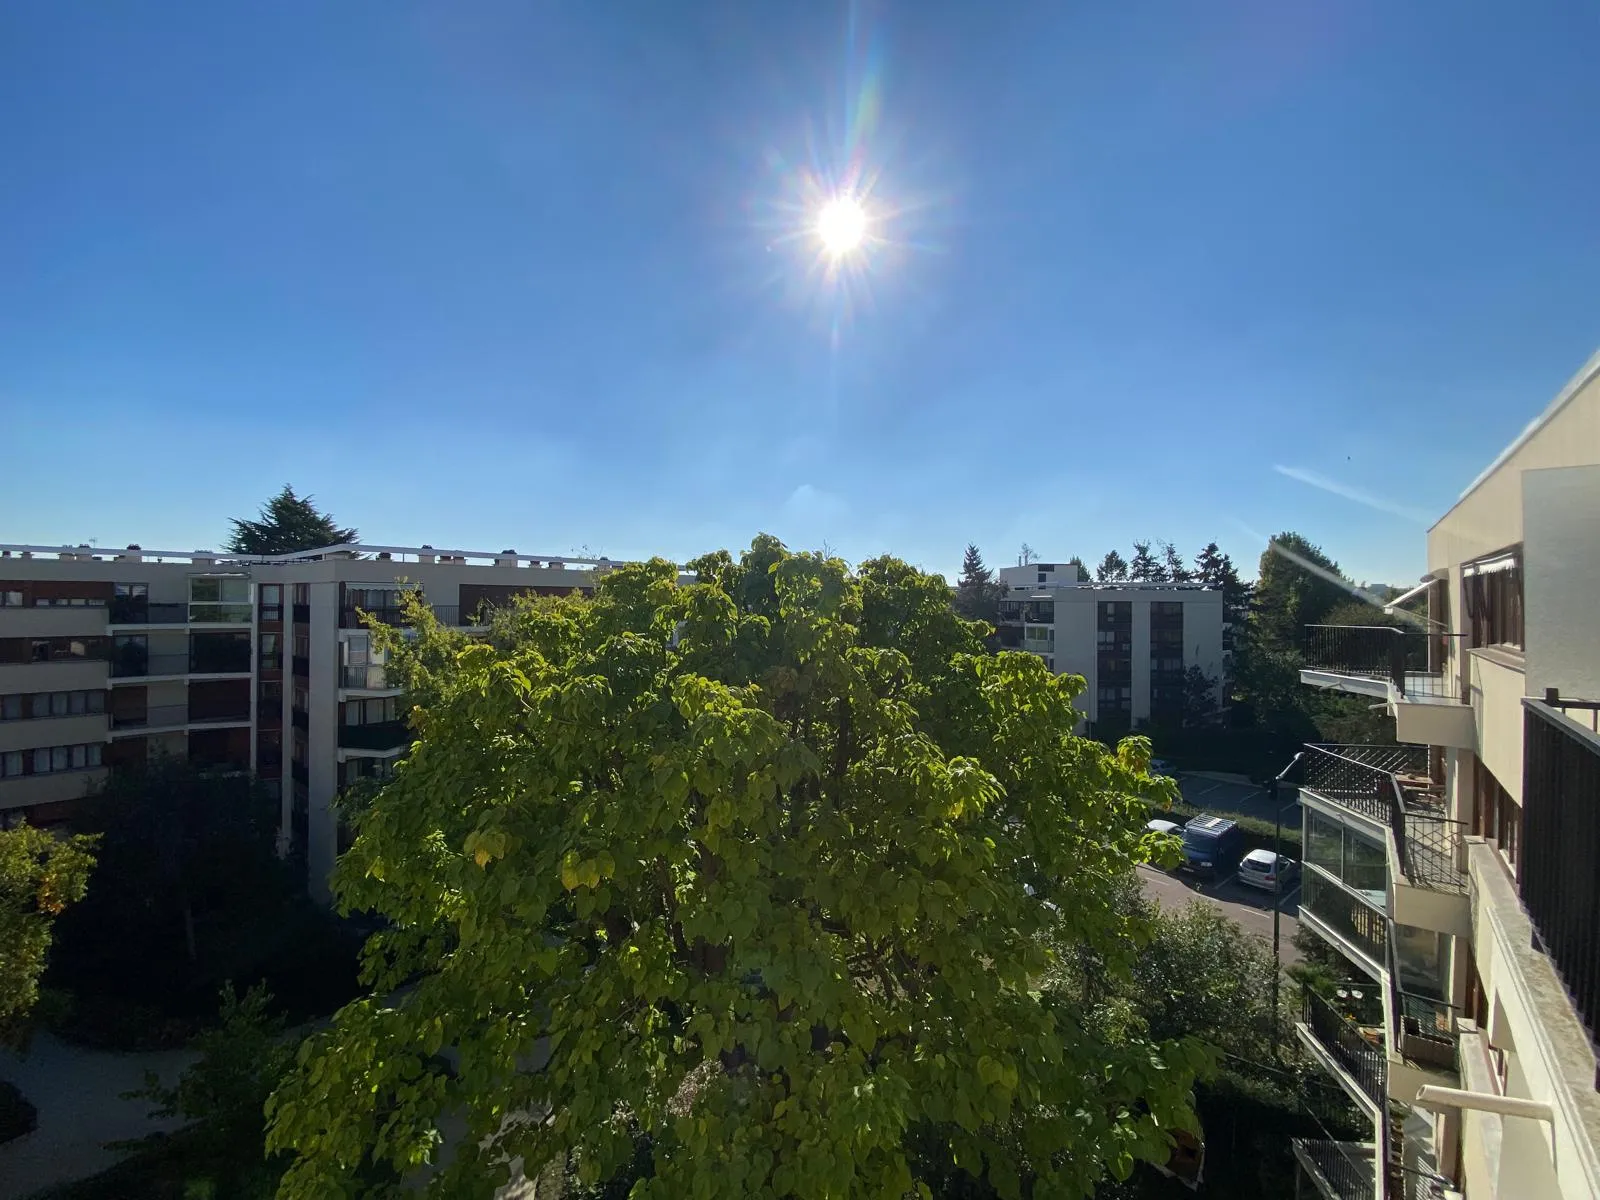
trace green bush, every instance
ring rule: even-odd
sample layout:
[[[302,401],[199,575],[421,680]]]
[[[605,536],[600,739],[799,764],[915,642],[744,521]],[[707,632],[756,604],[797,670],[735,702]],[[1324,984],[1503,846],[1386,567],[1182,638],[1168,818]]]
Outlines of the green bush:
[[[0,1144],[32,1132],[37,1126],[37,1113],[35,1108],[15,1086],[8,1081],[0,1080]]]

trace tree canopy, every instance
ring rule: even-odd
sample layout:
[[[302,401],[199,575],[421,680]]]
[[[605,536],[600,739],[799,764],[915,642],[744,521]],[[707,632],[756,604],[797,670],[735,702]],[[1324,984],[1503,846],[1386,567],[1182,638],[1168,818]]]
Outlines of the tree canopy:
[[[24,824],[0,832],[0,1041],[18,1040],[22,1022],[38,998],[38,980],[45,967],[57,919],[67,907],[83,899],[92,865],[94,838],[82,836],[64,837]]]
[[[264,504],[257,520],[231,519],[233,530],[223,548],[231,553],[249,555],[267,555],[284,554],[359,541],[356,529],[338,528],[329,514],[322,513],[312,502],[312,497],[296,495],[291,485],[287,484]]]
[[[1297,533],[1284,532],[1271,539],[1261,557],[1254,595],[1255,623],[1259,636],[1272,649],[1300,648],[1306,626],[1321,623],[1330,611],[1350,596],[1337,564],[1319,548]]]
[[[1096,568],[1095,577],[1097,582],[1121,582],[1129,579],[1129,565],[1116,550],[1110,550],[1104,557]]]
[[[1137,1158],[1164,1159],[1207,1053],[1194,1042],[1109,1034],[1088,1020],[1080,1000],[1049,983],[1056,945],[1094,953],[1110,977],[1129,979],[1146,924],[1115,899],[1131,867],[1167,845],[1143,830],[1147,799],[1170,798],[1171,783],[1148,775],[1149,742],[1130,738],[1114,751],[1073,734],[1078,677],[1052,675],[1034,654],[983,654],[979,628],[953,613],[946,584],[889,557],[860,564],[789,552],[765,535],[737,560],[723,551],[697,560],[691,586],[665,561],[612,571],[590,597],[531,598],[497,615],[487,641],[474,643],[415,609],[415,642],[379,631],[414,698],[417,740],[393,777],[353,819],[357,837],[334,874],[340,904],[388,918],[365,954],[373,997],[348,1006],[310,1042],[270,1104],[269,1148],[295,1154],[279,1194],[287,1200],[373,1195],[431,1161],[430,1195],[484,1194],[519,1156],[530,1174],[568,1163],[586,1185],[634,1171],[634,1197],[828,1197],[909,1195],[923,1172],[981,1182],[1002,1197],[1087,1196],[1107,1171],[1126,1176]],[[443,1146],[438,1129],[447,1112],[463,1131]]]

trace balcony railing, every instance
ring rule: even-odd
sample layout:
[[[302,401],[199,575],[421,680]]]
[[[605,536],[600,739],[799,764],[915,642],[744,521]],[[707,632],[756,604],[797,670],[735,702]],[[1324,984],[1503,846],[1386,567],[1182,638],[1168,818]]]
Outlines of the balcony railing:
[[[179,676],[191,673],[189,654],[152,654],[141,647],[122,646],[113,651],[111,674],[113,678],[152,676]]]
[[[999,619],[1003,622],[1052,624],[1055,619],[1055,601],[999,601]]]
[[[161,625],[184,624],[188,623],[188,605],[181,603],[152,603],[142,598],[116,597],[111,601],[108,621],[112,624],[132,624]]]
[[[1543,700],[1525,699],[1522,852],[1517,884],[1538,944],[1548,954],[1592,1043],[1600,1047],[1600,870],[1596,864],[1596,847],[1600,845],[1600,737],[1589,728],[1590,718],[1600,711],[1600,702],[1566,700],[1550,690]]]
[[[1315,1039],[1355,1081],[1370,1101],[1381,1110],[1386,1110],[1386,1061],[1381,1020],[1364,1024],[1326,998],[1309,991],[1304,996],[1303,1021]],[[1376,985],[1362,985],[1373,990]]]
[[[340,678],[340,687],[355,689],[380,690],[391,688],[395,686],[387,680],[385,667],[381,665],[351,666],[341,667]]]
[[[1457,1069],[1457,1054],[1459,1035],[1457,1020],[1458,1010],[1447,1002],[1406,992],[1395,986],[1393,993],[1394,1018],[1397,1023],[1395,1048],[1402,1057],[1417,1063],[1453,1072]]]
[[[365,725],[340,726],[338,744],[341,748],[352,749],[383,750],[391,749],[405,745],[411,737],[405,721],[396,720]]]
[[[1292,1138],[1292,1149],[1303,1170],[1339,1200],[1377,1200],[1376,1150],[1370,1143],[1341,1142]]]
[[[341,610],[340,624],[342,628],[365,628],[365,623],[362,619],[362,614],[367,614],[383,624],[395,627],[404,627],[409,624],[409,619],[401,606],[383,606],[368,608],[351,606]],[[439,624],[457,627],[460,623],[460,606],[448,605],[430,605]]]
[[[1462,864],[1463,824],[1446,816],[1442,791],[1429,777],[1427,748],[1419,746],[1364,746],[1310,745],[1303,761],[1302,787],[1361,816],[1391,828],[1408,882],[1437,891],[1465,891],[1466,879]]]
[[[1387,681],[1400,696],[1410,699],[1429,698],[1459,700],[1462,694],[1459,674],[1464,635],[1384,626],[1346,626],[1312,625],[1305,628],[1303,651],[1307,668],[1334,674]]]
[[[196,710],[187,705],[153,705],[140,712],[116,713],[111,714],[111,727],[115,730],[139,728],[163,728],[202,724],[240,723],[249,721],[250,715],[248,705],[235,709],[213,710]]]

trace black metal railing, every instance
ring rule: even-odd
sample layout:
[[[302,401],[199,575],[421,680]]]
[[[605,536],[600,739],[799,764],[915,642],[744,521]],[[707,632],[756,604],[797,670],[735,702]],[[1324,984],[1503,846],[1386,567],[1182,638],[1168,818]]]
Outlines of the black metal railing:
[[[1459,1034],[1457,1021],[1458,1009],[1443,1000],[1409,993],[1395,986],[1392,1001],[1396,1025],[1396,1049],[1403,1058],[1449,1071],[1456,1071]]]
[[[1386,1108],[1386,1057],[1382,1044],[1383,1033],[1381,1021],[1364,1026],[1351,1016],[1339,1010],[1332,1001],[1309,991],[1304,995],[1303,1020],[1315,1039],[1355,1081],[1363,1092],[1380,1110]]]
[[[1525,699],[1521,868],[1517,873],[1520,896],[1534,929],[1535,941],[1550,958],[1592,1043],[1600,1046],[1600,867],[1600,737],[1573,718],[1600,711],[1600,702],[1566,700],[1549,691],[1543,700]]]
[[[1340,1200],[1377,1200],[1376,1150],[1371,1144],[1304,1139],[1292,1139],[1292,1148],[1303,1169],[1324,1185],[1325,1189]]]
[[[1387,961],[1388,932],[1386,916],[1333,883],[1326,882],[1313,869],[1304,871],[1301,911],[1311,916],[1342,938],[1380,967]]]
[[[1465,891],[1466,879],[1462,866],[1463,824],[1445,816],[1443,791],[1429,779],[1428,747],[1408,745],[1384,746],[1309,745],[1304,760],[1302,787],[1352,812],[1389,827],[1394,834],[1404,874],[1410,883],[1438,891]]]
[[[405,745],[411,738],[405,721],[396,720],[365,725],[346,725],[339,728],[338,744],[341,748],[354,749],[385,750]]]
[[[1460,676],[1465,635],[1385,626],[1350,626],[1312,625],[1305,627],[1302,651],[1308,668],[1341,675],[1386,680],[1398,694],[1408,698],[1460,699],[1462,695]]]
[[[999,617],[1002,622],[1043,623],[1053,623],[1055,619],[1055,601],[1025,601],[1003,600],[999,602]]]

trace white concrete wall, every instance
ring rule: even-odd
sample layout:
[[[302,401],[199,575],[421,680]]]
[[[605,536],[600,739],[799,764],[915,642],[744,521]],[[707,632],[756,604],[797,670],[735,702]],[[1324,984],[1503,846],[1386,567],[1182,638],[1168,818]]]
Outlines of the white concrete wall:
[[[1522,472],[1540,469],[1595,465],[1600,459],[1600,353],[1585,365],[1550,406],[1531,425],[1527,438],[1510,446],[1509,451],[1428,533],[1428,569],[1431,573],[1524,541],[1524,520]]]
[[[1524,567],[1524,600],[1528,695],[1541,695],[1551,686],[1570,697],[1600,699],[1600,555],[1600,465],[1528,470],[1522,476]],[[1600,457],[1600,445],[1590,447],[1595,457]]]
[[[1056,648],[1054,653],[1056,673],[1080,675],[1086,680],[1086,690],[1074,701],[1090,721],[1097,718],[1097,639],[1096,608],[1091,596],[1087,602],[1080,600],[1069,601],[1058,599],[1055,611]]]
[[[1477,753],[1483,763],[1510,796],[1520,804],[1523,800],[1523,749],[1524,715],[1521,701],[1525,693],[1524,673],[1514,665],[1518,656],[1496,649],[1469,651],[1473,716],[1476,724]]]

